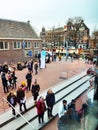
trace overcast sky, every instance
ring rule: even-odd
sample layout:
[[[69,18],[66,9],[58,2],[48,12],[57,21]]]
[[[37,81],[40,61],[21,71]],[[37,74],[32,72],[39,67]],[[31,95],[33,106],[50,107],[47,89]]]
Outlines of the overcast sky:
[[[31,24],[34,28],[37,33],[41,32],[40,31],[43,26],[47,29],[51,29],[54,25],[56,27],[60,26],[64,26],[64,25],[68,19],[69,18],[71,18],[79,16],[83,18],[85,22],[91,30],[91,32],[96,29],[98,29],[98,7],[97,9],[98,4],[98,0],[0,0],[0,18],[14,20],[26,22],[29,20]]]

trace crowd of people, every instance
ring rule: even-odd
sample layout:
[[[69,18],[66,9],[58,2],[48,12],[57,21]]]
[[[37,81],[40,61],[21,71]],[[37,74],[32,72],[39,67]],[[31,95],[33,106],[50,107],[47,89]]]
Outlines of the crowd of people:
[[[2,65],[0,65],[0,71],[2,83],[3,88],[4,92],[4,93],[8,93],[7,96],[7,100],[8,104],[12,109],[12,113],[15,117],[15,119],[17,114],[15,107],[16,109],[16,107],[18,103],[20,113],[28,111],[27,110],[26,98],[26,94],[29,90],[31,92],[32,98],[34,102],[34,104],[37,110],[38,118],[38,122],[40,123],[44,123],[44,114],[46,110],[47,109],[48,109],[47,114],[48,118],[53,117],[52,111],[54,103],[55,103],[55,96],[51,89],[48,90],[45,99],[46,97],[46,104],[44,97],[40,96],[39,91],[40,93],[40,86],[37,81],[37,79],[35,79],[34,84],[32,80],[33,78],[32,74],[35,72],[35,75],[38,74],[38,62],[36,61],[31,60],[27,63],[26,68],[27,66],[27,74],[25,76],[25,81],[22,81],[20,85],[21,86],[17,86],[18,78],[16,75],[16,69],[11,67],[6,63],[5,63]]]
[[[90,97],[93,98],[93,102],[92,103],[91,99],[88,99],[87,102],[83,103],[80,109],[78,110],[76,110],[75,100],[72,100],[71,103],[67,104],[67,100],[65,100],[61,101],[60,105],[59,106],[59,111],[58,113],[59,117],[57,125],[58,129],[59,130],[76,130],[80,128],[81,129],[81,120],[82,122],[83,123],[85,124],[82,124],[83,125],[83,129],[88,130],[97,130],[98,128],[98,61],[97,61],[95,62],[94,63],[94,79],[93,83],[94,82],[90,89],[94,89],[94,93],[93,97]]]
[[[38,120],[39,124],[45,123],[44,122],[44,114],[47,109],[47,116],[49,119],[53,117],[53,112],[52,114],[54,103],[55,105],[55,95],[51,89],[48,90],[45,98],[41,96],[40,97],[39,91],[40,93],[40,86],[37,82],[37,78],[32,85],[32,73],[38,74],[38,63],[36,60],[35,64],[33,60],[30,60],[27,65],[28,71],[26,75],[25,74],[26,83],[24,80],[17,88],[17,84],[18,77],[16,76],[15,69],[13,68],[10,69],[8,65],[6,63],[3,65],[1,66],[0,64],[0,69],[2,84],[4,92],[4,93],[8,93],[7,98],[8,103],[9,105],[12,109],[12,114],[15,115],[16,115],[15,107],[18,103],[20,112],[22,112],[24,106],[24,111],[27,111],[26,98],[26,92],[30,91],[32,95],[34,102],[35,108],[36,106],[38,116]],[[67,100],[63,100],[60,105],[58,115],[59,117],[57,125],[58,125],[58,130],[68,130],[75,129],[76,126],[80,127],[81,118],[88,113],[88,110],[89,104],[86,103],[82,105],[82,106],[81,110],[77,111],[76,108],[75,104],[75,100],[71,100],[73,101],[71,103],[67,105]],[[94,100],[98,101],[98,65],[96,62],[95,71],[95,89]],[[10,91],[13,89],[15,89],[15,91]],[[46,103],[45,101],[46,98]]]
[[[76,101],[75,99],[71,99],[73,100],[68,104],[67,105],[67,100],[63,99],[65,100],[62,100],[59,106],[58,117],[59,115],[58,123],[57,121],[58,130],[76,130],[80,128],[81,128],[81,122],[82,118],[88,114],[88,112],[89,104],[87,102],[82,104],[82,107],[78,110],[76,110]]]

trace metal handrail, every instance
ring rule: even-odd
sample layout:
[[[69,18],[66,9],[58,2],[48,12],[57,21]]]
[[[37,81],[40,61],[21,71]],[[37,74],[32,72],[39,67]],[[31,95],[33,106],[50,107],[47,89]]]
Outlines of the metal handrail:
[[[34,130],[36,129],[32,126],[32,125],[21,113],[14,107],[12,105],[8,100],[7,102],[7,99],[3,97],[3,100],[5,100],[16,112],[25,120],[27,124],[31,126],[33,129]]]

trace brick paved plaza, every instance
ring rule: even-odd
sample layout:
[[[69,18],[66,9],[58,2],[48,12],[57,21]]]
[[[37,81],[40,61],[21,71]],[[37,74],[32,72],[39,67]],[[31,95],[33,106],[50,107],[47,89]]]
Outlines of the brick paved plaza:
[[[81,72],[87,70],[87,67],[88,69],[90,65],[89,64],[85,64],[84,61],[81,60],[79,61],[76,60],[72,62],[69,59],[67,62],[63,60],[61,61],[54,62],[47,64],[46,63],[46,68],[44,69],[39,70],[38,76],[37,74],[36,76],[33,72],[33,82],[36,77],[38,81],[39,85],[40,83],[41,90],[39,91],[44,91],[44,90],[49,88],[50,87],[51,87],[59,82],[64,81],[62,80],[67,80],[65,79],[75,75],[76,74]],[[2,113],[8,109],[9,109],[9,107],[7,103],[3,101],[2,97],[6,97],[8,95],[3,93],[3,92],[1,80],[0,78],[0,113]],[[20,86],[20,85],[22,81],[26,81],[25,78],[25,76],[28,70],[26,69],[28,68],[25,69],[21,71],[16,70],[16,74],[18,78],[17,83],[17,87]],[[26,97],[28,98],[32,96],[31,92],[26,92]],[[13,91],[17,91],[15,90],[10,90]]]

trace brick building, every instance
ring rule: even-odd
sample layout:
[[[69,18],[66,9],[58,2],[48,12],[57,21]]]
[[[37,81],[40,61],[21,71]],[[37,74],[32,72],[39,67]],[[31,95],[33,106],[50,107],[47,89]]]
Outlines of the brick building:
[[[30,24],[30,21],[26,22],[15,21],[11,20],[0,19],[0,63],[6,62],[5,61],[10,63],[11,62],[25,61],[30,59],[32,58],[40,52],[42,44],[41,40],[36,33]]]
[[[45,30],[45,29],[43,26],[41,33],[40,31],[40,36],[43,41],[44,45],[45,44],[51,43],[51,45],[55,45],[66,46],[64,47],[69,46],[73,46],[77,48],[80,48],[80,45],[83,49],[87,49],[89,45],[90,33],[89,35],[90,30],[84,22],[83,20],[78,21],[80,22],[74,23],[72,21],[68,21],[67,25],[64,25],[64,27],[53,28],[50,30]]]
[[[64,41],[64,28],[63,27],[53,28],[49,30],[45,30],[45,29],[43,26],[41,33],[40,31],[40,36],[43,42],[43,43],[48,45],[49,44],[50,44],[52,48],[52,46],[57,46],[62,45],[63,47]]]

